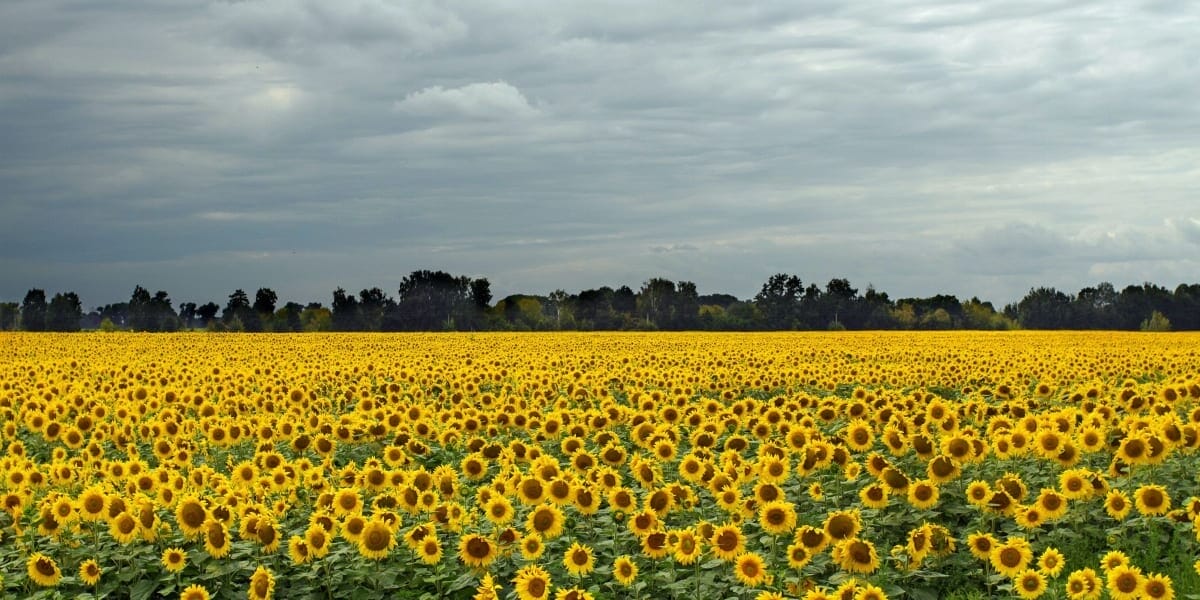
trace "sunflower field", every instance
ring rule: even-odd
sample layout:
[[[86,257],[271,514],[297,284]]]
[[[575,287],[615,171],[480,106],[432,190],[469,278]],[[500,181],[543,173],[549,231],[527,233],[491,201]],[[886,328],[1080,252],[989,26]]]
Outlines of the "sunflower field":
[[[0,334],[0,598],[266,598],[741,599],[1200,598],[1200,335],[1120,333],[859,333],[805,334],[634,333],[612,334]]]

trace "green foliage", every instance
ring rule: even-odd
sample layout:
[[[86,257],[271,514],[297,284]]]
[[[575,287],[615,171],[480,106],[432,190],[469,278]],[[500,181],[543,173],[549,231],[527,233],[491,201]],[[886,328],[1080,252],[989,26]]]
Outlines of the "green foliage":
[[[1150,316],[1140,324],[1140,331],[1157,332],[1164,332],[1171,331],[1171,323],[1167,317],[1157,310],[1152,312]]]

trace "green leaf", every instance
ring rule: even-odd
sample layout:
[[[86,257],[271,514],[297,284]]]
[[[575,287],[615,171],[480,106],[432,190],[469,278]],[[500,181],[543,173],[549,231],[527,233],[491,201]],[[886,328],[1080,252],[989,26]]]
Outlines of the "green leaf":
[[[937,592],[933,590],[925,588],[912,588],[906,591],[914,600],[937,600],[938,596]]]
[[[157,582],[153,580],[142,580],[134,584],[130,590],[130,600],[147,600],[152,597],[157,588]]]
[[[718,558],[714,558],[700,565],[701,570],[709,570],[717,568],[725,564],[724,561]]]

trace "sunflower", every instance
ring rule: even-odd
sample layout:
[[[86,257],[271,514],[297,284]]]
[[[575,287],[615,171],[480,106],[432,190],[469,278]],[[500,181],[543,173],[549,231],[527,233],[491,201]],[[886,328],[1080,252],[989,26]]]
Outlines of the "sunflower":
[[[889,493],[886,487],[878,483],[873,483],[861,489],[859,493],[860,499],[864,506],[875,509],[882,509],[887,506]]]
[[[793,505],[785,501],[776,501],[763,504],[759,510],[759,524],[766,533],[773,535],[779,535],[790,533],[796,526],[797,517]]]
[[[910,483],[909,478],[901,471],[894,467],[888,466],[881,471],[880,479],[888,488],[891,493],[902,493],[906,491]]]
[[[55,561],[50,557],[38,552],[30,556],[27,562],[27,571],[29,578],[33,580],[37,585],[44,587],[49,587],[56,586],[61,578],[62,574],[60,569]]]
[[[591,515],[597,513],[600,507],[600,495],[591,489],[582,487],[575,490],[573,502],[577,512],[583,515]]]
[[[701,541],[692,529],[686,529],[682,530],[674,530],[669,534],[669,538],[674,540],[673,546],[673,556],[675,561],[682,565],[691,565],[699,558],[703,551]]]
[[[255,532],[255,539],[258,543],[262,552],[268,554],[274,553],[279,547],[281,543],[281,537],[273,518],[264,516],[259,518]]]
[[[186,496],[180,500],[175,510],[176,521],[180,530],[186,538],[196,537],[203,532],[203,526],[209,518],[208,511],[200,500],[195,496]]]
[[[870,424],[862,420],[856,420],[851,422],[843,432],[843,438],[848,448],[855,452],[863,452],[871,448],[874,442],[874,435]]]
[[[880,562],[875,546],[871,542],[855,538],[849,538],[840,540],[834,548],[832,555],[833,560],[845,571],[855,573],[870,574],[879,568]]]
[[[1121,442],[1114,459],[1118,459],[1124,463],[1129,465],[1144,464],[1148,462],[1147,455],[1149,451],[1146,441],[1140,436],[1125,437]]]
[[[1123,552],[1116,550],[1112,550],[1107,553],[1101,558],[1100,565],[1102,569],[1106,574],[1110,571],[1121,566],[1127,566],[1131,564],[1129,557]]]
[[[571,588],[562,588],[555,592],[554,600],[594,600],[594,597],[588,592],[577,587]]]
[[[746,552],[736,557],[734,561],[734,573],[738,580],[748,587],[756,587],[765,581],[767,577],[767,569],[763,558],[759,554],[752,552]]]
[[[343,538],[349,542],[357,544],[367,524],[367,520],[362,515],[356,514],[352,514],[345,518],[341,525],[341,534]]]
[[[643,503],[645,510],[654,512],[657,516],[665,516],[674,506],[674,498],[668,489],[664,488],[653,491],[647,495]]]
[[[824,528],[819,528],[806,525],[797,529],[793,539],[801,544],[808,550],[811,555],[816,555],[823,551],[830,542],[831,538]]]
[[[459,543],[458,556],[463,563],[473,568],[484,569],[497,558],[498,552],[496,545],[490,539],[478,534],[470,534],[461,537]]]
[[[581,577],[593,571],[595,567],[593,552],[591,548],[578,542],[574,542],[566,551],[563,559],[563,563],[568,573],[577,577]]]
[[[1027,530],[1037,528],[1046,522],[1047,518],[1043,511],[1037,505],[1031,506],[1020,505],[1014,509],[1015,520],[1019,527]]]
[[[564,517],[560,509],[551,503],[543,503],[529,513],[526,522],[527,530],[538,534],[544,539],[549,540],[557,537],[563,533]]]
[[[980,560],[989,560],[991,552],[998,544],[997,540],[989,533],[976,533],[968,535],[967,544],[971,554]]]
[[[180,596],[180,600],[210,600],[210,594],[206,588],[197,584],[191,584],[182,591]]]
[[[737,524],[727,523],[715,528],[710,539],[710,544],[716,557],[728,561],[732,560],[746,549],[746,538]]]
[[[1170,510],[1171,504],[1170,498],[1165,487],[1161,485],[1145,485],[1139,487],[1135,492],[1135,505],[1139,513],[1145,516],[1161,515]]]
[[[116,540],[123,545],[131,543],[138,534],[140,529],[138,520],[125,511],[121,511],[117,516],[110,521],[109,526],[109,534]]]
[[[1047,585],[1044,575],[1038,571],[1032,570],[1026,570],[1017,574],[1013,581],[1013,588],[1021,598],[1028,600],[1036,599],[1043,595],[1046,591]]]
[[[1047,521],[1057,520],[1066,514],[1068,510],[1068,502],[1065,496],[1053,489],[1049,488],[1043,488],[1035,502],[1035,504],[1043,513]]]
[[[105,514],[106,495],[99,486],[91,486],[79,496],[77,504],[78,512],[80,518],[85,521],[92,522],[98,521],[104,518]]]
[[[631,586],[637,577],[638,571],[637,565],[629,555],[621,555],[615,559],[612,569],[612,574],[619,584],[626,587]]]
[[[1090,473],[1082,469],[1069,469],[1061,473],[1059,477],[1059,487],[1062,495],[1069,500],[1079,500],[1086,499],[1091,496],[1093,489],[1088,480]]]
[[[304,531],[304,539],[310,553],[313,558],[322,558],[329,553],[329,532],[321,525],[317,523],[313,523]]]
[[[1155,600],[1173,600],[1174,596],[1174,592],[1171,579],[1165,575],[1155,573],[1146,576],[1142,583],[1140,591],[1140,597]]]
[[[876,586],[868,584],[864,584],[855,595],[853,600],[887,600],[886,593],[880,588]]]
[[[1127,495],[1122,491],[1118,489],[1112,489],[1108,493],[1105,499],[1105,509],[1109,516],[1116,520],[1120,521],[1124,520],[1131,510],[1132,506]]]
[[[496,494],[491,497],[483,507],[484,516],[491,522],[497,525],[503,525],[511,522],[515,514],[514,508],[509,500],[502,495]]]
[[[858,510],[836,511],[827,515],[823,527],[830,539],[835,540],[844,540],[853,538],[858,534],[862,526]]]
[[[533,533],[525,534],[521,541],[521,558],[528,560],[535,560],[541,557],[541,553],[546,551],[546,546],[540,535]]]
[[[349,515],[361,513],[363,507],[363,503],[357,489],[353,488],[340,488],[334,495],[332,505],[335,516],[342,517]]]
[[[1039,571],[1048,577],[1057,577],[1063,569],[1065,564],[1065,557],[1060,551],[1052,547],[1047,547],[1039,557],[1037,562]]]
[[[787,460],[773,455],[767,455],[760,459],[758,465],[759,480],[769,483],[780,483],[786,479],[790,469],[789,464]]]
[[[303,565],[314,559],[307,543],[303,537],[298,535],[294,535],[289,538],[287,547],[289,556],[295,565]]]
[[[607,499],[610,506],[614,512],[625,514],[632,513],[635,509],[636,505],[636,501],[632,492],[626,487],[619,486],[614,488],[609,489],[607,493]]]
[[[1070,600],[1095,600],[1099,598],[1101,592],[1100,581],[1095,571],[1089,568],[1085,568],[1071,573],[1068,577],[1066,584],[1066,592]]]
[[[228,531],[223,523],[217,520],[209,519],[204,526],[205,548],[206,552],[214,558],[221,558],[225,556],[229,553],[231,546],[231,542],[229,536]]]
[[[1142,587],[1144,578],[1139,568],[1129,565],[1120,565],[1108,571],[1106,578],[1111,600],[1134,600],[1138,598]]]
[[[910,530],[908,536],[906,545],[904,547],[911,559],[911,563],[910,568],[916,568],[929,555],[931,548],[931,539],[932,532],[930,524],[926,523],[921,526]]]
[[[910,486],[907,493],[907,498],[910,504],[917,509],[926,510],[932,508],[937,505],[939,497],[939,490],[936,484],[928,480],[921,480]]]
[[[259,565],[251,577],[248,592],[250,600],[267,600],[272,598],[275,586],[275,579],[272,573],[265,566]]]
[[[989,499],[992,495],[992,491],[989,485],[983,481],[976,480],[969,483],[966,489],[966,497],[968,502],[972,505],[981,508],[986,507]]]
[[[81,563],[79,570],[79,577],[82,582],[90,586],[95,586],[99,581],[102,571],[95,559],[89,559]]]
[[[546,497],[546,492],[545,485],[541,479],[537,477],[528,477],[521,480],[517,487],[518,497],[523,504],[528,505],[534,505],[539,503]]]
[[[366,522],[356,542],[358,552],[369,559],[381,560],[387,557],[391,550],[395,547],[396,541],[393,530],[385,521],[375,516]]]
[[[173,573],[177,573],[183,570],[187,564],[187,554],[183,549],[175,547],[165,549],[161,556],[161,563],[166,570]]]
[[[926,470],[927,477],[937,484],[943,484],[958,478],[962,472],[958,462],[949,456],[945,455],[938,455],[928,462]]]
[[[801,543],[794,543],[788,546],[787,550],[788,566],[794,569],[800,569],[807,565],[813,558],[813,554]]]
[[[1027,569],[1032,559],[1032,551],[1027,541],[1022,538],[1014,537],[997,546],[990,552],[989,559],[992,566],[998,573],[1010,578]]]
[[[549,597],[551,582],[549,574],[538,566],[526,566],[518,570],[513,581],[517,595],[520,600],[542,600]]]

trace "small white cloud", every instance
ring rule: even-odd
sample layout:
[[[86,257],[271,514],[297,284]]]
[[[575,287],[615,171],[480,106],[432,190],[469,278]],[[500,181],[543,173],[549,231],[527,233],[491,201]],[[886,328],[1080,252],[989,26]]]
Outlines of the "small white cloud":
[[[458,88],[447,89],[440,86],[433,86],[408,94],[403,100],[395,102],[394,109],[398,112],[421,116],[444,117],[464,117],[476,119],[530,118],[541,112],[529,102],[519,89],[504,81],[469,84]]]
[[[693,252],[700,249],[696,246],[691,244],[683,243],[681,244],[674,244],[654,246],[650,248],[651,252],[658,254],[686,252]]]

